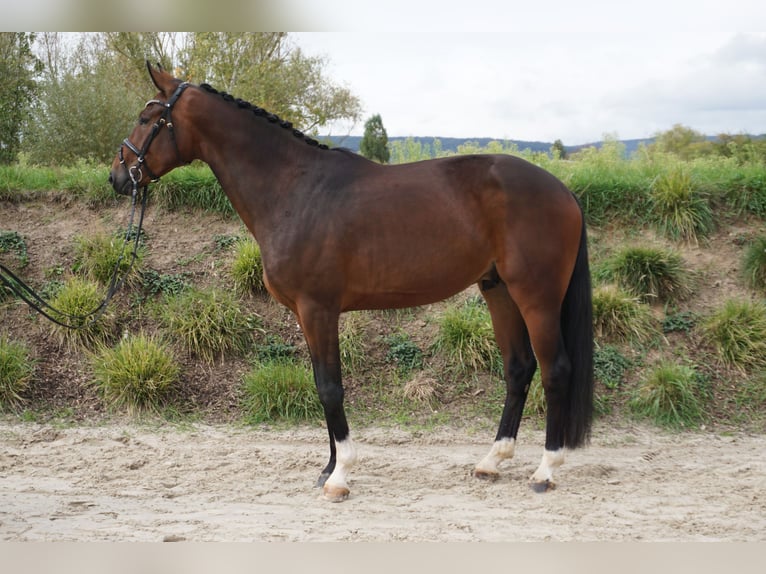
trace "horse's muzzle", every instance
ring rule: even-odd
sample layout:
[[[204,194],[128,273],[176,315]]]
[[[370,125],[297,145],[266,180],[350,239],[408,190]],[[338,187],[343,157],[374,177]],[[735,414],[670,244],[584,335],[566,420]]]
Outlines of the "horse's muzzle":
[[[108,181],[115,191],[116,193],[124,195],[132,195],[132,182],[127,171],[121,165],[117,168],[111,170]]]

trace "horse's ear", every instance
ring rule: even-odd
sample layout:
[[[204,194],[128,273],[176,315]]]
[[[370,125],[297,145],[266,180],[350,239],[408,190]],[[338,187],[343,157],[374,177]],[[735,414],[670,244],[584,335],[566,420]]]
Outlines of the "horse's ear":
[[[164,93],[169,91],[172,92],[171,85],[170,85],[172,78],[168,73],[163,70],[158,62],[156,70],[147,59],[146,61],[147,70],[154,84],[160,91]]]

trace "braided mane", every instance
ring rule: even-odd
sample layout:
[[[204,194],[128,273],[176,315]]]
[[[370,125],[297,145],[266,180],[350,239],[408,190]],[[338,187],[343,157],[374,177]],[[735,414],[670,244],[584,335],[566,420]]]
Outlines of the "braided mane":
[[[248,102],[233,96],[225,92],[220,92],[208,84],[202,83],[200,87],[210,93],[220,95],[225,101],[234,103],[241,109],[248,110],[256,115],[265,119],[270,123],[277,124],[284,129],[290,130],[295,137],[301,139],[307,144],[313,147],[317,147],[320,149],[329,149],[327,145],[319,143],[318,141],[306,135],[298,129],[294,129],[292,123],[288,121],[280,119],[278,116]]]

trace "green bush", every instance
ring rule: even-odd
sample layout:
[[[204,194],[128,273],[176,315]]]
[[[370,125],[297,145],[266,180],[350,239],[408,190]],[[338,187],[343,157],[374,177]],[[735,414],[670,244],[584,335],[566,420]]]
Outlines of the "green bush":
[[[439,320],[439,330],[434,345],[434,350],[443,354],[454,368],[461,372],[467,372],[481,370],[497,370],[501,372],[501,361],[498,349],[496,345],[490,316],[488,311],[484,305],[468,300],[463,305],[450,305]]]
[[[31,381],[34,370],[34,365],[26,345],[20,342],[12,341],[3,334],[0,338],[0,408],[14,407],[22,401],[22,396]]]
[[[261,292],[265,290],[263,275],[263,266],[260,249],[259,245],[253,239],[247,238],[237,242],[234,259],[231,266],[231,274],[236,291],[242,294],[249,294],[255,292]]]
[[[649,307],[614,286],[607,285],[595,289],[593,293],[593,310],[594,332],[597,339],[604,341],[627,342],[647,342],[655,332],[654,322]]]
[[[650,419],[659,425],[678,428],[696,425],[702,420],[704,401],[700,378],[693,368],[668,362],[663,362],[656,366],[639,384],[629,402],[630,409],[638,415]]]
[[[226,354],[242,355],[252,344],[252,335],[257,326],[257,317],[243,313],[234,297],[227,292],[215,289],[204,290],[193,288],[167,298],[159,308],[159,317],[170,338],[178,343],[190,354],[210,363],[218,357],[222,360]]]
[[[158,412],[174,385],[178,382],[180,369],[169,349],[157,339],[144,335],[126,337],[113,348],[102,347],[92,358],[95,385],[110,408],[117,409],[125,408],[130,413],[144,410]]]
[[[597,348],[594,353],[594,376],[596,380],[601,382],[604,386],[610,389],[617,389],[622,382],[625,372],[632,366],[632,362],[622,354],[616,346],[612,345],[605,345]]]
[[[424,360],[423,353],[419,346],[410,338],[409,334],[403,331],[399,331],[385,338],[385,342],[388,348],[386,355],[386,361],[396,366],[401,375],[405,376],[414,370],[422,369]]]
[[[118,278],[125,276],[125,284],[136,283],[140,276],[141,267],[147,250],[140,241],[136,252],[136,259],[133,263],[132,251],[133,247],[133,241],[126,243],[123,236],[97,234],[89,236],[80,236],[75,239],[75,269],[90,278],[106,285],[110,282],[117,266]]]
[[[702,333],[709,339],[723,363],[735,367],[744,369],[751,368],[766,368],[766,303],[760,301],[756,302],[733,300],[728,300],[721,308],[705,320],[702,326]]]
[[[113,334],[114,326],[114,318],[109,308],[98,317],[92,313],[100,306],[106,294],[105,288],[98,283],[77,277],[72,277],[60,288],[55,296],[50,302],[51,306],[61,312],[61,316],[53,313],[53,317],[74,328],[70,328],[51,323],[51,328],[58,338],[60,343],[75,347],[81,345],[88,347],[98,343],[103,343]]]
[[[746,249],[742,261],[742,272],[747,286],[751,288],[762,292],[766,292],[766,236],[760,236],[753,240]]]
[[[320,420],[323,416],[323,410],[318,398],[312,374],[308,368],[290,361],[276,360],[257,364],[243,379],[243,396],[242,403],[245,419],[252,424],[278,420],[301,421],[309,421]]]
[[[691,292],[689,284],[689,274],[679,254],[661,249],[648,247],[628,247],[620,251],[608,260],[605,265],[606,271],[610,278],[628,293],[640,298],[643,302],[650,302],[656,300],[663,302],[676,302],[689,296]]]
[[[686,241],[695,243],[709,234],[714,228],[713,212],[705,195],[695,189],[690,173],[682,167],[676,166],[668,172],[657,177],[652,187],[650,195],[653,217],[660,231],[672,239]]]

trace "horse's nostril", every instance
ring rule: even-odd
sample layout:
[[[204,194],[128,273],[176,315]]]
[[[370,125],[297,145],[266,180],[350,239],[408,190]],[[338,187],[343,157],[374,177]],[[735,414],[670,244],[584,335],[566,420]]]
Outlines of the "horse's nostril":
[[[112,173],[110,173],[109,176],[108,181],[110,185],[113,185],[114,183],[114,177]]]

